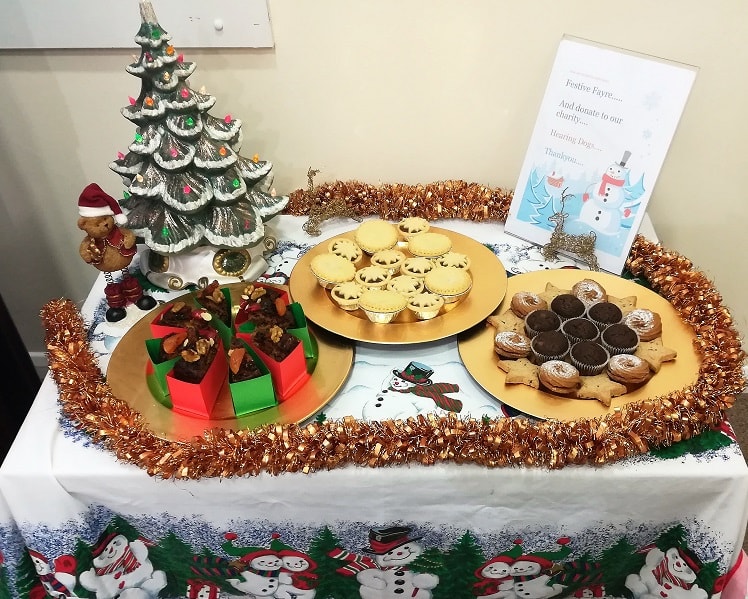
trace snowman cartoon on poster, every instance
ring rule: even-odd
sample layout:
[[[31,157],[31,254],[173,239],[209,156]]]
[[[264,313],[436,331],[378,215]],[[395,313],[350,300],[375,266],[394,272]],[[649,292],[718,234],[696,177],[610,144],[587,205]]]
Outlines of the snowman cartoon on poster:
[[[596,232],[605,235],[614,236],[621,232],[624,220],[631,217],[639,204],[639,199],[644,191],[641,179],[636,187],[629,184],[629,171],[627,164],[631,157],[631,151],[624,152],[621,160],[610,165],[600,179],[589,185],[581,197],[583,203],[577,221],[590,227]]]

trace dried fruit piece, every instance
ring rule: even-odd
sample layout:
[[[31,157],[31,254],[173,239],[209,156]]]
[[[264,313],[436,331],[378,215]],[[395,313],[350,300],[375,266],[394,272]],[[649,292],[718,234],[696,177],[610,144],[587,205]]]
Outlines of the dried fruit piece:
[[[275,308],[279,316],[283,316],[287,313],[287,308],[285,303],[282,298],[278,297],[275,301]]]
[[[231,348],[228,353],[229,359],[229,366],[232,373],[237,374],[240,368],[246,354],[245,347]]]
[[[163,344],[163,348],[166,353],[170,354],[174,354],[182,344],[187,338],[187,332],[176,332],[178,333],[173,333],[164,338]]]
[[[186,305],[183,301],[178,301],[173,304],[171,308],[171,312],[177,313],[181,311],[185,306]]]

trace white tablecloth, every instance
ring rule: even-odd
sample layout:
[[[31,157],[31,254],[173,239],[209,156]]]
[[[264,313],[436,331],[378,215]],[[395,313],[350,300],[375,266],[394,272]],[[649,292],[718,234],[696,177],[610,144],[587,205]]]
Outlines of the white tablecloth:
[[[373,468],[346,467],[324,472],[224,479],[160,480],[94,446],[59,413],[55,384],[47,377],[0,472],[0,596],[36,596],[42,580],[51,595],[113,597],[151,597],[241,595],[251,597],[477,597],[521,598],[579,596],[698,599],[734,591],[728,573],[739,561],[748,512],[748,468],[726,425],[723,446],[668,459],[647,454],[601,467],[568,467],[554,471],[519,468],[488,469],[470,464]],[[417,357],[446,380],[457,383],[468,414],[502,416],[502,405],[475,384],[460,362],[454,338],[420,347],[357,344],[353,371],[339,394],[323,409],[328,418],[366,417],[388,371]],[[490,245],[508,268],[520,272],[540,267],[539,258],[529,244],[505,235],[499,224],[439,223]],[[103,280],[98,281],[81,312],[92,325],[92,345],[101,355],[102,368],[123,330],[101,321]],[[272,223],[281,243],[269,270],[280,276],[283,261],[321,240],[301,232],[302,219],[283,216]],[[332,236],[353,226],[349,221],[324,224],[323,236]]]

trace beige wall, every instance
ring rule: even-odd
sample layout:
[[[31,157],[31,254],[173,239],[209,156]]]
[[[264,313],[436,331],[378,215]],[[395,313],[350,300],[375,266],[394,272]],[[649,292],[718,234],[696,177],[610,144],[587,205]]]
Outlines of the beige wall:
[[[308,166],[322,169],[318,181],[354,178],[368,182],[428,182],[451,177],[495,186],[514,187],[559,39],[565,33],[699,66],[700,72],[651,200],[649,213],[663,244],[684,254],[717,283],[742,332],[748,331],[748,308],[744,293],[748,271],[743,255],[748,163],[748,3],[742,1],[634,0],[624,3],[586,1],[482,0],[463,2],[436,0],[315,0],[271,0],[269,5],[276,45],[275,50],[184,51],[198,66],[190,81],[218,97],[213,115],[231,114],[244,120],[244,155],[258,154],[274,162],[278,191],[285,193],[305,185]],[[106,166],[131,140],[135,129],[118,111],[139,89],[139,81],[123,71],[137,47],[129,51],[0,52],[0,242],[4,258],[0,264],[0,289],[31,351],[43,350],[38,310],[48,299],[63,296],[82,302],[97,272],[78,258],[77,197],[84,185],[94,180],[114,195],[120,193],[120,181]],[[169,30],[169,14],[158,14],[162,25]]]

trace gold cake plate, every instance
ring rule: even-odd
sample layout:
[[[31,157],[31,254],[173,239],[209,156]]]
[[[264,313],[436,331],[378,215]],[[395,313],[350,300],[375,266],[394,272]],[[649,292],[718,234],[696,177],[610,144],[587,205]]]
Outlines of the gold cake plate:
[[[204,419],[176,413],[157,399],[158,389],[151,390],[147,368],[150,364],[145,343],[151,336],[150,323],[165,307],[160,304],[134,325],[122,338],[113,351],[107,371],[107,381],[115,396],[126,402],[143,416],[152,433],[161,438],[174,441],[187,440],[203,434],[205,430],[219,428],[238,430],[257,427],[268,424],[289,424],[302,422],[324,407],[335,395],[346,381],[353,363],[354,348],[352,344],[310,324],[309,328],[318,350],[316,365],[307,383],[290,397],[276,406],[239,417],[234,415],[228,382],[223,385],[210,419]],[[230,290],[235,312],[238,308],[241,292],[248,283],[237,283],[221,286]],[[195,298],[193,294],[187,294],[169,302]]]
[[[310,268],[311,260],[317,255],[325,253],[330,240],[339,237],[354,238],[354,231],[336,235],[321,242],[300,258],[292,271],[289,283],[290,293],[294,301],[300,302],[308,318],[321,327],[349,339],[380,344],[407,344],[428,342],[442,339],[466,330],[490,315],[503,298],[506,290],[507,276],[504,266],[492,251],[480,243],[464,235],[431,226],[430,231],[446,234],[452,241],[452,251],[466,254],[471,261],[470,272],[473,281],[471,290],[465,297],[455,303],[445,304],[440,314],[430,320],[419,320],[406,308],[391,323],[379,324],[371,322],[362,310],[348,311],[341,309],[330,296],[330,292],[319,285]],[[370,264],[369,258],[365,253],[362,262],[356,265],[358,269]],[[397,247],[407,255],[407,247]]]
[[[548,282],[559,289],[570,290],[574,283],[585,278],[599,282],[611,296],[618,298],[636,296],[636,308],[649,308],[661,316],[663,332],[661,338],[664,345],[677,351],[677,358],[663,363],[660,370],[645,384],[619,397],[613,398],[610,408],[595,400],[569,398],[520,384],[505,384],[506,375],[497,365],[497,357],[493,350],[494,327],[487,325],[478,326],[458,337],[458,349],[465,366],[476,381],[489,393],[508,405],[534,417],[567,421],[582,418],[600,417],[625,404],[666,395],[697,382],[701,361],[694,347],[695,335],[693,329],[681,319],[674,307],[663,297],[637,283],[610,274],[569,269],[532,272],[510,277],[504,301],[494,313],[501,314],[507,311],[513,295],[520,291],[543,293]]]

